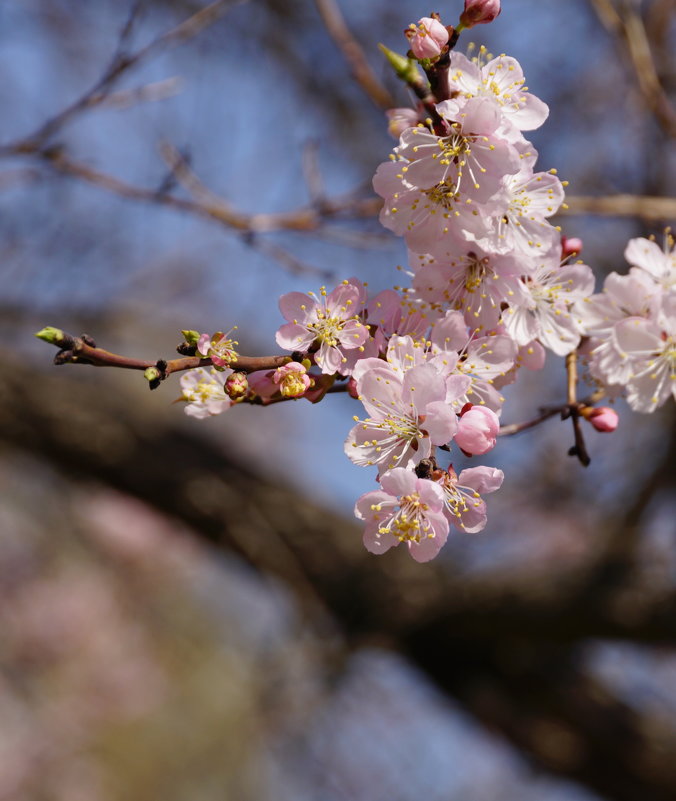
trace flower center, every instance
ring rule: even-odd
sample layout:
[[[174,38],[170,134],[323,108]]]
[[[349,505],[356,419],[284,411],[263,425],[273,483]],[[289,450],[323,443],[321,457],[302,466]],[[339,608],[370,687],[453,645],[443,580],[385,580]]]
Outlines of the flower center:
[[[430,523],[424,513],[429,509],[428,505],[421,502],[418,493],[413,493],[399,498],[400,509],[394,516],[389,519],[386,525],[382,526],[378,530],[380,534],[389,533],[398,538],[400,542],[408,541],[417,542],[426,537],[435,537]]]

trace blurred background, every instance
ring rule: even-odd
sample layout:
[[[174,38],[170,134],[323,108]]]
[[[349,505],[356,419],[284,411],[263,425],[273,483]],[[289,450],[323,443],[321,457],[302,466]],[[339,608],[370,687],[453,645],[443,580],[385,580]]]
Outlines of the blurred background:
[[[140,358],[170,357],[182,329],[225,330],[237,324],[242,353],[274,353],[278,295],[359,275],[374,291],[400,283],[404,244],[380,228],[369,180],[391,149],[382,108],[409,103],[406,92],[386,70],[376,44],[404,51],[402,29],[434,9],[450,24],[461,10],[460,0],[433,9],[416,0],[259,0],[213,3],[161,0],[4,0],[0,5],[0,325],[3,341],[0,389],[0,801],[292,801],[666,801],[676,797],[676,428],[673,402],[652,416],[634,415],[619,401],[620,429],[612,436],[586,431],[592,462],[587,470],[566,456],[573,432],[557,420],[503,441],[487,459],[507,473],[502,490],[489,498],[489,523],[481,535],[453,535],[435,563],[417,566],[401,548],[378,559],[364,552],[351,512],[356,497],[374,487],[373,474],[348,462],[341,448],[355,412],[349,397],[234,410],[204,422],[184,417],[176,377],[151,394],[139,373],[51,365],[53,352],[31,335],[46,324],[93,335],[101,347]],[[506,0],[499,20],[462,35],[521,61],[531,90],[550,105],[550,120],[530,137],[540,154],[539,165],[570,181],[570,214],[556,219],[568,236],[580,236],[599,283],[609,271],[627,272],[623,252],[629,237],[657,235],[675,218],[675,0]],[[551,357],[544,373],[525,376],[508,391],[503,421],[527,420],[543,405],[565,401],[564,364]],[[114,57],[144,53],[127,68]]]

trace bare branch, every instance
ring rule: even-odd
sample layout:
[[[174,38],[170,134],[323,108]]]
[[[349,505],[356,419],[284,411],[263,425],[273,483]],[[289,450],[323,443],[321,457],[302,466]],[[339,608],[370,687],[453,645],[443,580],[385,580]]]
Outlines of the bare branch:
[[[645,103],[662,129],[669,137],[676,138],[676,112],[672,106],[661,84],[655,67],[645,26],[641,17],[633,3],[622,1],[620,14],[610,0],[591,0],[592,7],[602,23],[611,34],[617,38],[622,48],[628,50],[638,86]]]
[[[566,197],[568,209],[560,210],[559,214],[569,216],[587,214],[604,216],[635,217],[649,221],[668,221],[676,218],[676,198],[619,194],[620,195],[598,197],[578,196]]]
[[[377,78],[369,65],[362,48],[350,31],[335,0],[315,0],[315,4],[330,36],[341,51],[351,68],[356,80],[365,92],[376,105],[383,109],[391,108],[397,104],[389,92]]]
[[[48,120],[38,129],[24,138],[0,147],[0,156],[22,155],[36,153],[45,147],[51,138],[75,117],[84,111],[101,104],[109,95],[112,87],[121,76],[156,52],[182,43],[195,36],[218,19],[232,7],[249,0],[217,0],[196,13],[133,54],[125,54],[125,45],[131,31],[131,27],[138,9],[137,4],[122,32],[119,44],[111,63],[94,85],[76,100],[56,115]]]

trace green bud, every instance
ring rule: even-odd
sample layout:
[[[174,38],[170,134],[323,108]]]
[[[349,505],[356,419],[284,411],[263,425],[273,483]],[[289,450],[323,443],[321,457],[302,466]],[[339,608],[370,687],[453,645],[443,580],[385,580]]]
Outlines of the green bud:
[[[161,374],[159,370],[155,367],[148,367],[144,372],[144,376],[148,382],[152,384],[159,381],[161,378]]]
[[[36,337],[48,343],[59,347],[65,340],[66,336],[62,330],[51,326],[48,326],[35,333]]]
[[[377,46],[381,50],[399,78],[404,81],[410,84],[416,84],[420,79],[420,75],[418,71],[416,61],[405,56],[403,56],[391,50],[382,44]]]
[[[191,345],[197,346],[200,336],[199,332],[195,330],[182,330],[181,332],[184,338],[184,341]]]

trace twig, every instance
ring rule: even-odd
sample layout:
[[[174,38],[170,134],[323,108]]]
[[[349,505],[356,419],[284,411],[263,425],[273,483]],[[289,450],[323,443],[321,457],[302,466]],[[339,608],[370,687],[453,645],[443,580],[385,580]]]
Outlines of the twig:
[[[574,436],[574,444],[567,453],[571,456],[576,456],[582,465],[586,467],[590,464],[591,459],[587,450],[582,429],[580,422],[580,405],[577,400],[577,383],[578,379],[577,368],[577,358],[578,354],[577,349],[566,355],[567,386],[568,412],[561,417],[570,417],[573,426]]]
[[[549,419],[555,416],[560,415],[568,408],[564,405],[563,406],[555,407],[545,410],[537,417],[531,420],[519,423],[516,423],[500,427],[498,434],[501,437],[514,435],[531,428],[535,427]]]
[[[570,216],[575,215],[589,214],[607,216],[628,216],[650,221],[669,221],[676,218],[676,198],[619,194],[620,195],[598,197],[572,196],[565,198],[569,208],[560,210],[559,214]]]
[[[391,108],[396,105],[394,98],[378,79],[369,65],[362,48],[348,28],[337,4],[334,0],[315,0],[315,4],[329,34],[342,53],[352,70],[355,79],[370,98],[379,108],[386,109]]]
[[[31,134],[19,140],[0,147],[0,156],[35,154],[44,148],[52,137],[74,117],[86,110],[100,104],[107,98],[114,83],[126,72],[159,50],[180,44],[200,33],[203,29],[212,24],[230,8],[248,0],[217,0],[196,13],[134,53],[129,55],[124,50],[138,6],[136,5],[121,34],[117,49],[110,64],[94,85],[76,100],[56,115],[48,120]]]
[[[661,84],[655,67],[645,26],[640,15],[631,2],[623,2],[621,15],[609,0],[591,0],[592,6],[600,20],[610,33],[620,40],[627,48],[633,67],[639,89],[647,106],[664,132],[672,138],[676,138],[676,114]]]
[[[55,364],[86,364],[98,367],[111,367],[145,371],[151,368],[158,368],[162,379],[173,373],[212,365],[211,359],[196,355],[167,360],[162,359],[153,361],[131,358],[105,350],[96,346],[88,335],[77,337],[58,330],[59,335],[50,342],[60,349],[55,358]],[[255,371],[275,369],[289,363],[293,359],[289,355],[263,356],[244,356],[239,354],[229,365],[233,370],[250,373]]]

